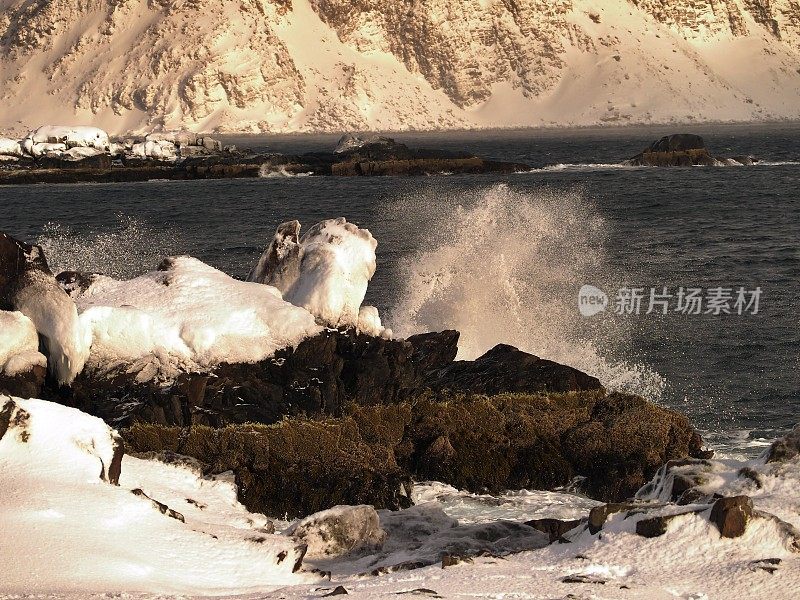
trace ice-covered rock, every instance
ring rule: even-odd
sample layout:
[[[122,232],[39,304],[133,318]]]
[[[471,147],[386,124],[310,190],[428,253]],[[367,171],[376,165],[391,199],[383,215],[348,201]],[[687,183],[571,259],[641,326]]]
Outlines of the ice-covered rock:
[[[154,369],[166,375],[176,367],[209,367],[223,362],[238,363],[256,362],[269,356],[279,349],[295,345],[305,338],[321,330],[309,312],[282,300],[279,291],[273,287],[238,281],[190,256],[165,259],[158,270],[127,281],[120,281],[100,276],[94,278],[87,289],[75,292],[81,323],[91,334],[90,365],[103,371],[121,363],[129,365],[144,360],[151,366],[141,371],[143,378]]]
[[[41,248],[23,243],[0,232],[0,305],[6,305],[22,313],[32,321],[47,350],[49,369],[60,383],[69,385],[83,368],[88,352],[88,341],[85,330],[79,321],[75,304],[59,285],[50,271]]]
[[[22,147],[19,141],[7,138],[0,137],[0,155],[7,156],[22,157],[24,154]]]
[[[150,158],[160,160],[174,160],[177,156],[178,151],[174,142],[167,140],[148,140],[144,142],[134,143],[131,147],[130,154],[135,157],[142,158]]]
[[[65,143],[54,143],[44,142],[42,143],[34,143],[28,146],[24,146],[31,156],[35,158],[39,158],[45,156],[56,156],[63,153],[68,149]]]
[[[283,293],[284,299],[311,312],[322,323],[333,327],[346,326],[358,326],[360,309],[366,293],[368,284],[376,269],[376,251],[377,243],[368,230],[359,228],[344,218],[324,220],[311,228],[298,240],[300,225],[296,221],[282,224],[278,229],[273,240],[249,276],[248,280],[273,285]]]
[[[380,519],[375,509],[367,504],[357,506],[337,506],[306,517],[291,527],[287,533],[297,540],[307,544],[307,558],[326,558],[337,557],[360,552],[373,552],[381,548],[386,538],[386,532],[380,528]]]
[[[121,437],[100,419],[61,405],[35,399],[27,400],[0,396],[0,461],[4,475],[20,467],[20,462],[34,463],[29,465],[33,470],[58,472],[60,478],[67,478],[82,482],[102,480],[108,483],[118,484],[124,447]]]
[[[49,125],[40,127],[29,133],[26,139],[31,141],[34,145],[45,144],[64,144],[67,148],[82,147],[88,147],[100,150],[107,150],[109,145],[109,135],[101,129],[95,127],[77,126],[57,126]]]
[[[334,151],[335,154],[341,154],[362,148],[367,145],[382,145],[389,146],[395,143],[393,139],[375,134],[357,134],[347,133],[340,138]]]
[[[10,377],[14,377],[31,369],[36,366],[47,367],[47,358],[39,352],[39,341],[36,329],[32,321],[19,311],[0,311],[0,373]]]

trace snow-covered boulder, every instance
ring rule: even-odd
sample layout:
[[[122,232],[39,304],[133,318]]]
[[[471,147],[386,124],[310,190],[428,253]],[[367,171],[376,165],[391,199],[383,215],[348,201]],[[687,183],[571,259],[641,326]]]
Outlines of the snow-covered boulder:
[[[0,155],[5,156],[22,157],[24,154],[22,147],[19,141],[6,138],[0,137]]]
[[[44,142],[42,143],[35,143],[25,147],[26,149],[31,156],[35,158],[40,158],[44,156],[59,156],[68,150],[66,144],[60,143],[54,143]]]
[[[152,132],[146,135],[145,141],[153,141],[155,142],[166,141],[178,146],[197,146],[200,138],[196,134],[189,131],[165,131],[160,132]]]
[[[87,158],[91,158],[107,154],[107,151],[89,147],[76,146],[69,149],[65,152],[61,153],[60,157],[65,160],[72,161],[79,161]]]
[[[324,220],[311,228],[298,240],[300,225],[295,221],[280,225],[274,238],[249,276],[248,280],[275,286],[281,291],[286,300],[311,312],[323,324],[334,327],[345,326],[358,327],[360,309],[366,293],[368,284],[376,269],[376,241],[368,230],[359,228],[344,218]]]
[[[101,129],[95,127],[75,126],[49,126],[42,126],[28,134],[25,140],[30,140],[34,145],[43,144],[64,144],[67,148],[82,147],[89,147],[106,151],[109,145],[109,135]]]
[[[140,372],[147,380],[158,373],[168,376],[178,368],[207,368],[223,362],[238,363],[256,362],[270,356],[278,349],[292,346],[321,330],[309,312],[282,300],[279,291],[273,287],[238,281],[190,256],[165,259],[158,270],[127,281],[119,281],[103,276],[95,277],[87,289],[74,292],[82,324],[91,336],[90,366],[103,371],[119,364],[130,365],[141,360],[150,364]]]
[[[36,329],[32,321],[19,311],[0,311],[0,374],[9,377],[14,377],[30,370],[37,366],[46,368],[47,362],[46,357],[39,352],[39,341]]]
[[[370,505],[347,506],[340,505],[311,515],[301,520],[291,527],[288,532],[292,537],[307,544],[307,558],[331,558],[359,552],[372,552],[381,548],[386,538],[386,532],[381,529],[379,516],[375,509]]]
[[[150,158],[158,160],[174,160],[177,156],[177,148],[174,142],[166,140],[146,140],[148,141],[133,144],[130,151],[131,155],[138,158]]]
[[[85,330],[79,320],[75,304],[59,285],[49,269],[41,248],[18,241],[4,233],[0,233],[0,300],[23,314],[32,321],[47,350],[49,369],[60,383],[69,385],[83,368],[88,352],[88,341]]]

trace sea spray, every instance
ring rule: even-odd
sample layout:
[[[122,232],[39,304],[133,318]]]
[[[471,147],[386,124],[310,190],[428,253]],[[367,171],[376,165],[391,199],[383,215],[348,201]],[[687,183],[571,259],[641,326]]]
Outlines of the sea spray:
[[[70,270],[104,274],[119,279],[127,279],[155,269],[164,257],[183,252],[178,237],[173,233],[158,230],[133,217],[117,215],[117,227],[109,231],[84,233],[77,234],[71,227],[56,223],[49,223],[45,225],[37,243],[42,246],[50,267],[54,273]]]
[[[414,237],[409,246],[422,249],[402,257],[397,268],[398,291],[387,320],[397,335],[404,336],[423,331],[455,329],[461,332],[458,359],[474,359],[498,343],[508,343],[539,356],[573,366],[600,378],[606,387],[634,392],[658,400],[664,388],[664,378],[625,354],[630,332],[623,321],[606,312],[588,319],[578,313],[577,292],[585,282],[603,287],[620,278],[607,263],[603,246],[606,224],[582,189],[542,188],[534,192],[515,190],[503,183],[491,186],[455,191],[434,186],[404,194],[390,206],[396,220],[407,224],[408,235]]]

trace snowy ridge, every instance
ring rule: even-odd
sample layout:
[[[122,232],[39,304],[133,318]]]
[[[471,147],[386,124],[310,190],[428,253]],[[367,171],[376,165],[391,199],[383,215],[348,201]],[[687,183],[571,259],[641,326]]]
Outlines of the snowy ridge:
[[[237,3],[130,0],[51,1],[0,0],[0,127],[18,135],[43,122],[65,121],[100,126],[114,134],[156,127],[258,132],[424,129],[644,123],[651,122],[799,118],[800,7],[794,0],[566,0],[517,3],[470,0],[429,0],[411,5],[380,0],[247,0]]]

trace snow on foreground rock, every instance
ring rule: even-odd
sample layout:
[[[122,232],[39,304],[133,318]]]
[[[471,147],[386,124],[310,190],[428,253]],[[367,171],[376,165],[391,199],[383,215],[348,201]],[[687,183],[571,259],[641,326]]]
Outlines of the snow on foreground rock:
[[[37,332],[33,322],[20,312],[14,311],[0,311],[0,358],[0,373],[12,377],[29,370],[35,366],[47,367],[47,358],[39,352],[39,341]]]
[[[314,581],[313,576],[293,572],[305,549],[288,538],[268,534],[270,524],[264,516],[247,513],[237,501],[233,483],[224,479],[205,479],[183,467],[124,457],[119,486],[112,485],[121,454],[116,434],[100,420],[76,410],[40,400],[0,399],[0,594],[51,592],[77,593],[126,591],[204,595],[269,590],[281,585]],[[180,513],[182,521],[162,513],[149,497]]]
[[[282,300],[280,292],[274,287],[239,281],[191,257],[177,257],[164,260],[158,270],[127,281],[119,281],[103,276],[95,276],[87,289],[73,291],[83,325],[92,338],[88,367],[105,371],[124,365],[138,370],[141,380],[151,379],[159,374],[169,377],[178,369],[207,368],[223,362],[255,362],[270,356],[278,349],[294,345],[321,330],[309,312]]]
[[[313,226],[300,238],[300,224],[297,220],[284,223],[279,226],[272,241],[248,276],[248,280],[274,286],[280,290],[286,300],[309,311],[322,323],[331,327],[354,326],[368,334],[391,336],[391,331],[383,329],[375,307],[362,306],[369,282],[376,270],[376,254],[377,242],[368,230],[362,229],[341,217],[323,221]]]

